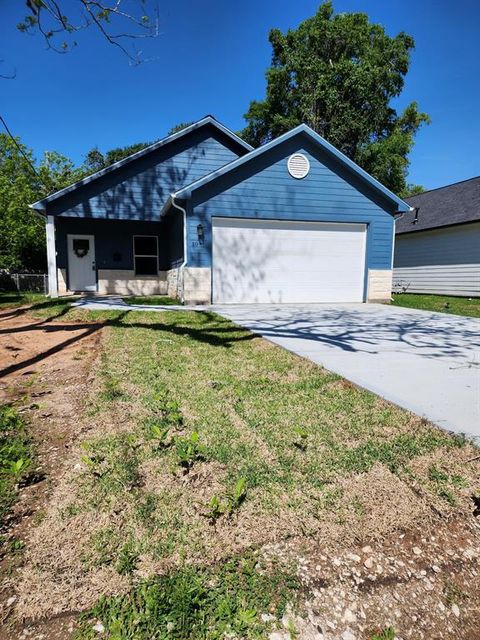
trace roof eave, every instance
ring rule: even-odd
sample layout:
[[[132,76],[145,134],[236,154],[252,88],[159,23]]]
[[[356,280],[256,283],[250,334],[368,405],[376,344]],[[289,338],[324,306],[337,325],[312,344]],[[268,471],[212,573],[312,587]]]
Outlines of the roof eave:
[[[42,201],[38,201],[36,202],[28,205],[28,206],[34,213],[35,214],[43,218],[45,218],[47,214],[46,213],[46,208],[41,205]]]

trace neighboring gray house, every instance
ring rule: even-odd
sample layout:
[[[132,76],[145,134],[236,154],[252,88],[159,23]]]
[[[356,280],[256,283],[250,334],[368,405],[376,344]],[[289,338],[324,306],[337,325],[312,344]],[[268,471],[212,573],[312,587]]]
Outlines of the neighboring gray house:
[[[403,214],[396,222],[393,287],[395,292],[404,291],[411,293],[425,293],[464,296],[480,296],[480,176],[422,193],[406,200],[414,210]]]

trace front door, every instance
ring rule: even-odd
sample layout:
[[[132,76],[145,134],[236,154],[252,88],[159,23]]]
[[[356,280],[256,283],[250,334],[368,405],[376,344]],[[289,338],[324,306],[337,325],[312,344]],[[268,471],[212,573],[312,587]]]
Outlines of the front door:
[[[68,234],[68,267],[69,289],[72,291],[96,291],[97,287],[97,282],[95,258],[94,235],[72,235]]]

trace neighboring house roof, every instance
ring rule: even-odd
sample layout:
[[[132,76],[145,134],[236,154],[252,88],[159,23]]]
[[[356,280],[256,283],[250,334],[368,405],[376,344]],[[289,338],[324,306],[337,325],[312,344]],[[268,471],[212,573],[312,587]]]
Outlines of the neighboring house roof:
[[[396,221],[396,234],[402,234],[473,222],[480,220],[480,176],[435,189],[405,199],[415,209]]]
[[[30,205],[31,208],[37,211],[44,212],[46,204],[99,179],[106,175],[147,155],[166,145],[179,139],[189,134],[193,131],[207,125],[211,125],[224,134],[241,147],[245,152],[250,151],[254,148],[243,140],[233,132],[219,122],[212,116],[209,115],[193,124],[171,135],[166,137],[131,155],[72,184]]]
[[[176,191],[171,196],[163,208],[163,213],[167,210],[173,198],[186,199],[190,197],[193,191],[226,174],[233,171],[295,136],[302,134],[306,136],[337,160],[342,165],[348,169],[362,181],[388,200],[397,206],[399,212],[410,211],[410,206],[379,182],[313,130],[304,123],[268,143],[255,149],[215,171]]]

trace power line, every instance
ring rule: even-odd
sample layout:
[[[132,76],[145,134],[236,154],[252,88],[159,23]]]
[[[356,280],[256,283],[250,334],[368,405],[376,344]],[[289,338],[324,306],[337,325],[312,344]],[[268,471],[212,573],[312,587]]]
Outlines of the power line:
[[[33,164],[30,159],[16,139],[10,130],[4,118],[0,114],[0,120],[4,127],[8,135],[15,145],[27,163],[29,167],[33,173],[40,181],[45,186],[42,179],[40,175]]]

